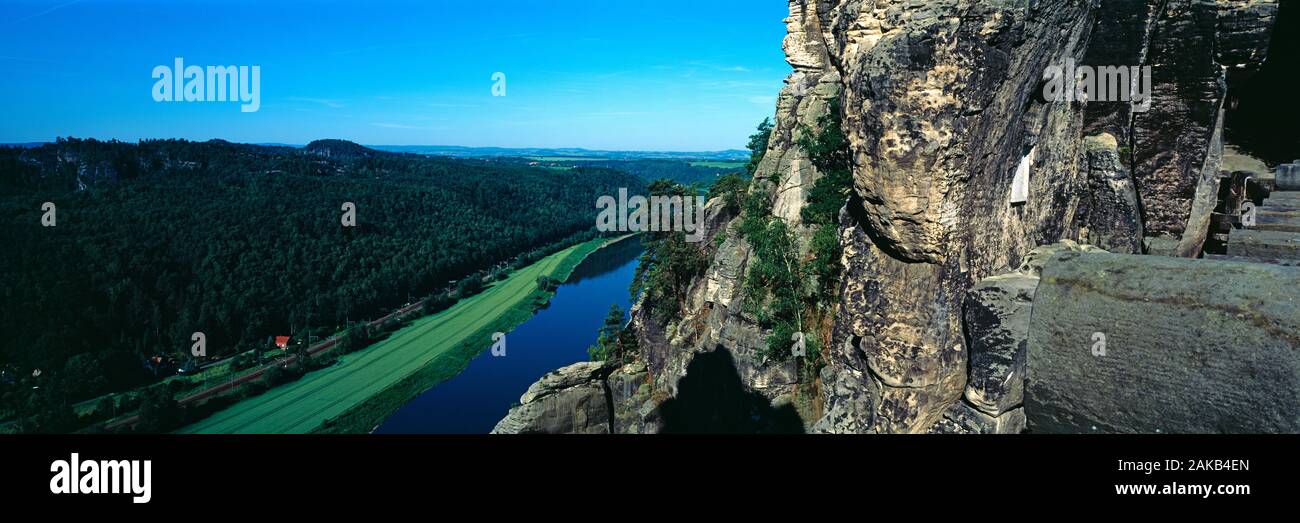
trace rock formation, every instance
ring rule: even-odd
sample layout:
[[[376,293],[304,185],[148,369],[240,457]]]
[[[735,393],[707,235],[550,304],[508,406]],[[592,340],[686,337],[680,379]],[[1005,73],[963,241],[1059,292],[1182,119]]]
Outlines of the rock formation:
[[[1128,169],[1121,156],[1116,138],[1107,133],[1085,137],[1085,159],[1082,168],[1086,169],[1090,195],[1084,201],[1085,228],[1080,235],[1083,240],[1112,252],[1138,254],[1143,252],[1143,227],[1138,196]]]
[[[1078,168],[1082,129],[1081,105],[1043,101],[1039,81],[1047,67],[1082,58],[1093,21],[1090,6],[1083,2],[1006,3],[936,2],[919,7],[907,2],[844,2],[834,11],[838,60],[845,74],[845,125],[850,136],[858,198],[849,203],[850,225],[843,231],[846,273],[830,361],[822,376],[834,392],[827,394],[827,416],[818,423],[819,431],[922,432],[928,430],[963,393],[968,359],[961,327],[961,306],[967,289],[978,279],[1014,268],[1033,246],[1078,234],[1077,216],[1087,180]],[[1030,170],[1028,202],[1010,204],[1011,183],[1015,168],[1030,151],[1037,151]]]
[[[552,371],[531,386],[520,399],[520,404],[512,409],[493,429],[494,434],[563,433],[593,434],[659,432],[657,404],[650,402],[650,392],[645,365],[635,363],[622,367],[607,362],[583,362]]]
[[[845,129],[851,136],[857,196],[847,211],[857,218],[843,233],[846,271],[837,319],[834,350],[822,377],[827,384],[827,415],[817,425],[823,431],[919,432],[929,429],[961,397],[968,365],[977,365],[961,337],[962,302],[975,281],[1018,265],[1033,246],[1082,237],[1118,251],[1137,252],[1144,237],[1167,234],[1177,240],[1168,253],[1198,255],[1216,193],[1222,126],[1222,57],[1259,56],[1265,48],[1274,2],[1168,2],[1045,2],[1029,4],[992,2],[842,2],[825,12],[829,54],[843,78]],[[1129,102],[1062,103],[1043,99],[1038,80],[1047,66],[1072,62],[1153,67],[1154,100],[1148,113],[1134,114]],[[1027,204],[1010,205],[1007,198],[1015,165],[1035,150]],[[1130,147],[1104,137],[1107,120]],[[1220,15],[1233,36],[1220,46]],[[1190,50],[1188,38],[1203,44]]]
[[[587,362],[571,365],[549,373],[533,384],[521,398],[519,406],[511,409],[510,413],[494,427],[492,434],[544,433],[611,433],[612,413],[607,386],[604,380],[610,369],[601,362]]]
[[[633,324],[656,387],[664,389],[670,396],[677,394],[677,386],[697,354],[722,350],[730,354],[738,377],[748,388],[781,405],[794,401],[797,374],[794,362],[767,361],[756,355],[766,336],[753,317],[743,312],[742,284],[752,255],[752,248],[735,234],[724,234],[737,218],[715,200],[708,205],[706,241],[700,244],[711,246],[712,262],[701,279],[691,289],[681,317],[666,325],[658,325],[640,308],[634,310]],[[840,95],[840,77],[831,67],[817,10],[827,7],[792,3],[787,25],[790,33],[783,43],[792,72],[777,101],[777,114],[766,152],[753,178],[771,195],[773,214],[794,226],[801,245],[806,247],[809,231],[801,225],[800,212],[807,200],[807,192],[820,175],[804,151],[796,145],[805,129],[814,128],[818,119],[827,113],[831,101]],[[714,240],[722,235],[721,244]]]
[[[1027,425],[1022,400],[1028,314],[1044,259],[1057,250],[1093,251],[1070,243],[1030,255],[1038,246],[1073,240],[1118,253],[1199,256],[1219,194],[1226,84],[1247,79],[1263,60],[1277,6],[1275,0],[1047,0],[1039,2],[968,0],[791,0],[784,49],[792,71],[781,93],[769,146],[752,183],[771,193],[773,214],[795,228],[802,249],[810,238],[800,216],[810,186],[821,175],[798,144],[800,133],[832,107],[838,107],[851,154],[854,191],[840,213],[841,280],[821,372],[814,407],[803,406],[795,364],[761,359],[758,350],[767,334],[743,308],[742,283],[753,253],[745,239],[725,232],[739,218],[715,200],[709,204],[706,252],[712,260],[704,275],[693,284],[681,317],[662,324],[638,308],[632,315],[652,392],[647,402],[622,407],[649,419],[656,406],[677,400],[697,358],[721,352],[746,390],[768,399],[777,411],[795,405],[809,431],[854,433],[1019,432]],[[1152,68],[1150,107],[1125,100],[1049,100],[1044,91],[1045,71],[1070,64]],[[1029,164],[1026,198],[1012,198],[1013,179],[1021,163]]]
[[[1300,433],[1300,269],[1278,265],[1141,256],[1061,252],[1048,261],[1032,302],[1033,314],[1024,339],[1028,348],[1025,408],[1030,431],[1084,433]]]

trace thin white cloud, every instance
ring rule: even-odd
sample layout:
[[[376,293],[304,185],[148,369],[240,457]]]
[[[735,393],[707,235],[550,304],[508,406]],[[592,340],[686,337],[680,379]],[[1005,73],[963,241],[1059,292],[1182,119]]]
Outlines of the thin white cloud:
[[[0,56],[0,60],[9,61],[14,61],[29,62],[40,63],[55,64],[59,62],[49,60],[33,58],[10,56]]]
[[[446,129],[442,127],[426,126],[419,126],[406,124],[387,122],[375,122],[371,124],[376,127],[388,129],[407,130],[432,131],[439,130],[443,130]]]
[[[378,51],[384,51],[396,49],[401,49],[418,47],[423,44],[409,43],[395,43],[393,44],[384,44],[353,48],[336,50],[328,52],[329,55],[336,56],[348,55],[366,53]]]
[[[717,90],[764,89],[779,89],[781,85],[781,81],[738,81],[734,80],[722,81],[711,80],[697,83],[700,89]]]
[[[84,0],[72,0],[72,1],[56,5],[45,10],[14,20],[9,23],[12,25],[28,21],[48,14],[63,8],[80,3]]]
[[[644,111],[604,111],[600,112],[595,112],[587,113],[587,116],[592,117],[619,117],[640,116],[652,114],[652,113]]]
[[[287,100],[298,102],[302,102],[320,105],[333,109],[344,108],[346,105],[344,101],[332,99],[301,97],[291,97]]]
[[[739,73],[747,73],[754,71],[748,67],[740,65],[729,65],[706,61],[695,60],[684,63],[689,67],[710,69],[715,71]]]

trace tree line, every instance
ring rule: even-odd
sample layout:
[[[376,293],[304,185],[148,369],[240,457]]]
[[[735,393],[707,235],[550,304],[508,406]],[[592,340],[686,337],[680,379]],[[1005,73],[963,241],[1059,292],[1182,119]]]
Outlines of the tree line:
[[[377,317],[418,298],[477,279],[536,258],[543,248],[593,229],[596,198],[623,187],[645,190],[637,177],[606,169],[580,168],[564,172],[495,163],[380,152],[341,141],[317,142],[305,149],[177,140],[125,142],[63,139],[30,149],[0,148],[0,229],[5,246],[0,253],[0,367],[7,377],[0,385],[0,419],[29,403],[28,385],[42,387],[42,394],[71,402],[156,381],[142,362],[156,355],[187,357],[193,332],[205,333],[209,357],[219,357],[264,344],[269,335],[291,334],[311,325],[325,335],[350,323]],[[342,203],[356,204],[356,227],[341,226]],[[41,226],[43,202],[55,204],[56,226]]]

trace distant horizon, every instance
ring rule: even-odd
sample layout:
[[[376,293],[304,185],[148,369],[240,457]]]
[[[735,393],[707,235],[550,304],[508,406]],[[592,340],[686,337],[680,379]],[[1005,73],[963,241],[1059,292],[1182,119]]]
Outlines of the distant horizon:
[[[337,140],[349,142],[369,148],[432,148],[455,149],[492,149],[509,151],[528,150],[557,151],[578,151],[594,153],[672,153],[691,154],[714,153],[749,153],[748,149],[740,148],[684,150],[662,149],[610,149],[575,146],[545,147],[530,147],[496,146],[492,145],[482,146],[447,144],[409,144],[365,143],[338,137],[317,138],[304,143],[268,142],[251,142],[231,140],[223,138],[195,139],[176,137],[141,138],[134,140],[126,140],[114,138],[104,138],[89,136],[59,136],[54,139],[48,140],[8,141],[0,142],[0,146],[18,146],[52,144],[59,138],[85,140],[93,140],[104,142],[115,140],[124,143],[137,143],[150,140],[183,140],[195,143],[202,143],[212,141],[222,141],[236,144],[264,146],[277,146],[303,148],[313,142],[324,140]]]

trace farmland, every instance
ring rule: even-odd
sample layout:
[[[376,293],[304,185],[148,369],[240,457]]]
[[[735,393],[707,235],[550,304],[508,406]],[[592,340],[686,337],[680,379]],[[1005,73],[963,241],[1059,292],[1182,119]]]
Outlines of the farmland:
[[[695,162],[690,162],[691,167],[700,167],[716,169],[733,170],[739,170],[744,168],[747,162],[739,161],[697,161]]]
[[[336,365],[309,374],[298,381],[275,388],[262,395],[245,400],[200,422],[181,429],[181,433],[265,433],[366,432],[414,395],[455,375],[478,353],[490,345],[492,332],[504,332],[529,318],[538,302],[547,296],[537,288],[537,280],[541,275],[563,280],[580,261],[603,244],[605,240],[594,240],[568,248],[517,271],[480,294],[470,297],[447,310],[418,320],[370,348],[342,357]]]

